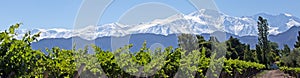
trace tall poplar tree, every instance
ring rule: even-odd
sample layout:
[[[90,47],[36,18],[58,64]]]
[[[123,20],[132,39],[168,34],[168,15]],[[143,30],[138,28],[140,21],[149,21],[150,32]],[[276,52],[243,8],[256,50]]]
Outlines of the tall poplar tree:
[[[269,42],[268,37],[269,32],[268,34],[269,27],[268,26],[267,20],[263,18],[260,16],[259,16],[258,20],[260,20],[256,23],[258,23],[258,46],[256,46],[261,48],[257,49],[257,51],[259,51],[263,54],[259,54],[262,55],[262,58],[258,60],[262,60],[260,62],[264,64],[268,67],[268,61],[267,57],[269,50],[269,45],[268,47]]]
[[[295,48],[299,48],[300,46],[300,41],[299,43],[300,39],[300,31],[298,31],[297,41],[295,45],[294,46]]]

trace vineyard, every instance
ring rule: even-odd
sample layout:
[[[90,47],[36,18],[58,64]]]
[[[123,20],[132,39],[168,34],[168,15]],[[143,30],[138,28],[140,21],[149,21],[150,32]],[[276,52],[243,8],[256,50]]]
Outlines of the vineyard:
[[[285,67],[280,67],[280,70],[285,72],[286,73],[287,73],[297,78],[299,78],[300,76],[300,68],[299,67],[297,68],[289,67],[283,66]]]
[[[171,46],[164,49],[158,48],[152,52],[147,46],[146,40],[138,52],[131,52],[130,48],[137,45],[129,44],[114,51],[105,51],[95,45],[87,45],[86,48],[67,50],[56,47],[49,49],[45,52],[38,50],[33,50],[31,47],[31,43],[37,40],[40,34],[32,34],[29,32],[24,35],[22,39],[15,39],[17,35],[15,31],[22,24],[15,24],[5,31],[0,33],[0,77],[6,78],[15,77],[24,77],[28,78],[33,77],[42,77],[46,78],[63,77],[75,78],[79,77],[88,78],[100,77],[121,78],[126,78],[145,77],[149,78],[168,77],[174,77],[179,78],[184,77],[209,78],[213,77],[228,78],[242,78],[251,77],[263,70],[271,69],[270,64],[277,61],[282,61],[278,65],[281,70],[293,76],[298,77],[300,72],[299,64],[299,60],[292,60],[297,57],[289,58],[298,54],[300,54],[298,50],[293,50],[295,54],[290,54],[290,50],[285,49],[283,50],[279,50],[272,45],[268,45],[270,53],[266,54],[264,58],[262,55],[264,50],[250,50],[249,45],[243,44],[237,39],[232,37],[224,43],[219,42],[213,37],[207,41],[201,36],[197,35],[197,36],[186,34],[179,35],[179,48],[174,48]],[[92,46],[92,50],[94,53],[89,52],[88,46]],[[282,56],[280,56],[275,52],[280,52]],[[220,56],[223,52],[225,56]],[[291,60],[290,62],[284,60]],[[265,48],[263,47],[256,47],[259,48]]]

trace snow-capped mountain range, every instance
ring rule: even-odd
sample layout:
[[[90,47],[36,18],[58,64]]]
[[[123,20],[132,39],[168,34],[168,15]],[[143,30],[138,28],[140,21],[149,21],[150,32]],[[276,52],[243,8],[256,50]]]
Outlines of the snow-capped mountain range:
[[[84,39],[91,40],[98,38],[96,37],[111,36],[122,36],[130,34],[147,33],[167,35],[171,34],[184,33],[196,34],[207,33],[212,33],[216,31],[225,31],[225,32],[240,36],[249,36],[249,35],[253,36],[257,35],[257,19],[259,15],[267,19],[270,27],[269,33],[275,35],[286,31],[293,26],[300,26],[300,19],[290,14],[285,13],[277,15],[270,15],[265,13],[261,13],[251,16],[244,16],[240,17],[230,16],[220,12],[206,9],[203,9],[198,11],[191,13],[187,15],[183,14],[177,14],[164,19],[158,19],[148,22],[132,25],[126,25],[118,23],[114,23],[101,25],[97,26],[88,26],[82,29],[75,30],[69,29],[53,28],[55,29],[35,29],[29,30],[25,29],[21,29],[17,31],[20,34],[18,38],[21,38],[25,32],[30,31],[33,33],[41,32],[41,37],[38,39],[51,38],[68,38],[78,36]]]

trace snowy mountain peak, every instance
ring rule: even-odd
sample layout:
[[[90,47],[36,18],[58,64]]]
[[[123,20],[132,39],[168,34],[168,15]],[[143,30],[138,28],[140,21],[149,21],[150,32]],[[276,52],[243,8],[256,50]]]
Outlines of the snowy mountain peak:
[[[293,19],[289,19],[289,22],[287,23],[286,24],[288,28],[291,28],[293,26],[300,26],[299,20],[298,22]]]
[[[292,15],[288,13],[284,13],[285,16],[292,17]]]
[[[197,16],[210,15],[222,15],[224,14],[220,12],[215,10],[207,9],[200,9],[200,10],[193,12],[188,15],[193,16]]]
[[[169,17],[165,19],[157,19],[149,23],[152,24],[163,25],[171,22],[176,20],[183,19],[184,19],[185,15],[183,14],[176,14],[174,15]]]
[[[202,9],[195,12],[186,15],[184,14],[176,14],[167,18],[163,19],[157,19],[150,22],[143,23],[132,25],[126,25],[118,23],[114,23],[106,24],[98,26],[88,26],[82,29],[69,30],[65,29],[56,28],[52,29],[38,29],[28,30],[34,32],[32,33],[42,32],[40,39],[47,38],[68,38],[76,36],[81,37],[88,40],[92,40],[98,37],[109,36],[122,36],[130,34],[147,33],[166,35],[172,34],[183,33],[195,34],[208,33],[212,33],[216,31],[224,31],[235,35],[242,36],[253,35],[253,36],[257,35],[257,16],[261,16],[267,19],[270,26],[269,33],[275,35],[281,33],[287,30],[293,26],[300,26],[300,19],[291,15],[287,13],[276,15],[270,15],[265,13],[261,13],[251,16],[244,16],[240,17],[230,16],[220,12],[206,9]],[[24,34],[27,30],[18,30],[18,33]]]

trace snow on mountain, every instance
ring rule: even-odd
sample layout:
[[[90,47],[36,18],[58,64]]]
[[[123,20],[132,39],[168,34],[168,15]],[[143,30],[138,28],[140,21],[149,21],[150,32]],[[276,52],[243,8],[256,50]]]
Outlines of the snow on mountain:
[[[150,22],[143,23],[132,25],[126,25],[118,23],[114,23],[97,26],[88,26],[85,28],[76,30],[58,29],[60,28],[48,29],[44,29],[22,30],[18,30],[18,33],[23,34],[27,31],[31,31],[33,33],[42,32],[40,39],[47,38],[68,38],[76,36],[81,37],[84,39],[90,40],[94,39],[98,37],[109,36],[122,36],[130,34],[145,33],[149,33],[166,35],[170,34],[183,33],[197,34],[206,33],[212,33],[216,31],[225,31],[225,32],[240,36],[257,35],[257,19],[259,15],[267,19],[270,26],[269,33],[275,35],[281,33],[287,30],[293,26],[300,26],[300,19],[289,14],[269,15],[270,14],[261,13],[251,16],[244,16],[240,17],[230,16],[220,12],[206,9],[203,9],[186,15],[184,14],[177,14],[164,19],[157,19]],[[18,37],[19,38],[22,36]]]
[[[284,13],[285,16],[292,17],[292,15],[287,13]]]
[[[32,33],[30,34],[35,34],[39,32],[41,32],[40,37],[37,39],[52,38],[68,38],[72,37],[72,32],[71,30],[56,28],[52,28],[54,29],[37,29],[29,30],[25,29],[17,30],[18,37],[16,38],[20,39],[29,31]]]
[[[292,27],[293,26],[300,26],[300,23],[292,19],[289,19],[289,22],[287,23],[286,24],[288,28]]]

